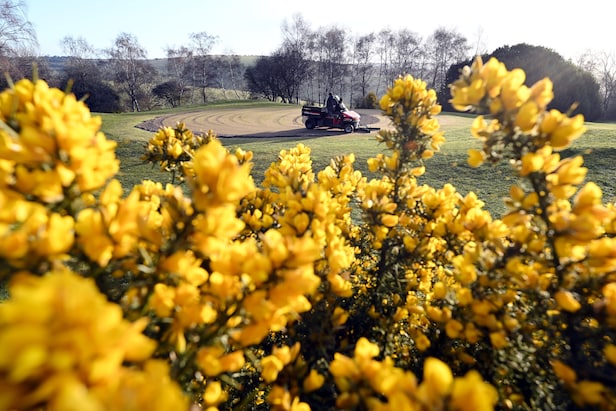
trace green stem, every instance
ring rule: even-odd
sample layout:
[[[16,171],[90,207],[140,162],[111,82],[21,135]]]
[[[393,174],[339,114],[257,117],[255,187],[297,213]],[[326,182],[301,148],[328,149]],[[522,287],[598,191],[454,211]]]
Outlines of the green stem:
[[[550,193],[547,188],[547,184],[545,180],[545,174],[535,172],[530,175],[529,178],[533,188],[539,199],[539,205],[541,212],[539,216],[546,226],[545,233],[546,238],[552,254],[553,265],[558,279],[558,285],[563,283],[565,273],[561,264],[555,243],[555,231],[550,221],[549,217],[548,208],[552,203]]]

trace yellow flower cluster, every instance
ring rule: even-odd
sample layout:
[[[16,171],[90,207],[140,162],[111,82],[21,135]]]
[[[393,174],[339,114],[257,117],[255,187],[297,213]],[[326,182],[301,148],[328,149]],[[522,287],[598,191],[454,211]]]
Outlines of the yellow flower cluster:
[[[395,226],[398,222],[398,206],[393,198],[392,194],[395,187],[393,183],[387,178],[380,180],[372,180],[364,184],[360,185],[358,190],[362,201],[361,206],[367,215],[367,221],[371,228],[373,238],[370,244],[376,249],[381,249],[382,243],[387,237],[391,227]]]
[[[258,344],[273,332],[279,332],[298,319],[300,314],[312,308],[307,296],[313,295],[321,281],[315,274],[314,261],[321,258],[321,249],[313,235],[309,223],[304,224],[296,214],[292,219],[291,212],[281,216],[275,214],[276,202],[264,204],[279,193],[256,191],[250,173],[250,154],[239,150],[231,154],[214,138],[195,151],[191,161],[185,162],[183,167],[188,185],[192,190],[194,214],[183,213],[189,218],[186,224],[184,237],[175,239],[174,248],[178,250],[160,259],[156,267],[157,276],[163,280],[153,287],[148,305],[164,325],[164,331],[161,336],[175,355],[190,357],[194,353],[198,372],[208,378],[200,383],[203,388],[203,402],[212,407],[228,399],[228,394],[217,378],[222,374],[234,374],[247,365],[243,349]],[[260,223],[258,227],[267,227],[258,235],[245,235],[249,226],[263,220],[263,214],[252,219],[240,219],[236,215],[248,215],[239,205],[258,198],[263,199],[262,208],[272,210],[267,216],[272,221]],[[311,207],[311,215],[327,209],[317,201],[311,203],[304,200],[301,207]],[[178,249],[181,242],[195,252]],[[210,333],[214,337],[206,339],[202,336]],[[291,156],[285,161],[293,162]]]
[[[0,255],[15,268],[41,267],[41,275],[47,266],[44,261],[61,262],[71,254],[81,256],[77,266],[88,275],[99,274],[99,284],[110,299],[118,300],[127,317],[135,319],[147,309],[153,314],[148,333],[158,338],[158,355],[177,358],[172,364],[172,373],[195,372],[209,377],[238,371],[245,362],[241,346],[257,344],[270,333],[283,328],[311,306],[305,296],[313,293],[321,281],[314,274],[313,261],[321,255],[310,237],[283,236],[279,230],[270,230],[261,238],[235,239],[246,226],[236,215],[240,200],[254,191],[249,162],[251,154],[238,150],[232,155],[211,135],[207,139],[196,138],[186,129],[158,133],[155,143],[178,135],[183,138],[186,157],[178,156],[193,196],[187,199],[179,187],[146,181],[134,187],[125,198],[119,181],[113,180],[106,185],[81,186],[82,192],[67,177],[65,186],[59,190],[73,197],[53,199],[58,203],[46,206],[50,200],[38,189],[27,193],[24,184],[14,184],[16,170],[36,165],[27,153],[48,153],[41,162],[42,168],[64,170],[74,159],[67,149],[84,150],[81,140],[98,143],[103,134],[93,137],[84,132],[101,124],[90,119],[88,109],[80,102],[75,108],[85,110],[77,119],[72,105],[59,106],[58,118],[48,119],[44,115],[56,116],[48,110],[74,98],[54,90],[47,91],[43,82],[29,88],[18,82],[16,89],[24,106],[8,98],[15,94],[10,90],[3,94],[4,108],[13,107],[6,120],[17,130],[28,130],[38,125],[41,141],[17,134],[5,127],[3,137],[4,147],[24,154],[23,158],[11,154],[11,161],[3,162],[2,202]],[[211,406],[225,400],[220,381],[197,379],[197,396]],[[127,375],[126,392],[140,380],[164,377],[169,371],[151,363],[152,375]],[[47,134],[72,138],[70,147],[64,141],[56,151],[53,145],[36,147],[34,143],[47,141]],[[185,363],[185,358],[197,358],[191,371],[176,368]],[[93,161],[84,164],[93,168],[106,162],[86,151]],[[109,400],[120,406],[122,397],[110,393]],[[104,188],[96,198],[86,188]],[[135,328],[140,336],[145,324],[140,320]],[[105,179],[112,176],[98,170],[95,175]],[[61,119],[74,121],[67,125],[58,124]],[[30,115],[39,118],[30,127]],[[49,125],[62,128],[64,134],[55,131]],[[204,338],[202,333],[211,333],[215,338]],[[217,386],[222,390],[220,396],[215,396]],[[231,340],[239,347],[229,347]]]
[[[26,200],[23,196],[12,191],[3,189],[0,193],[0,257],[8,261],[11,266],[19,268],[36,267],[41,261],[63,259],[72,247],[74,240],[73,230],[75,225],[72,217],[49,211],[45,206],[36,202]]]
[[[46,263],[65,259],[74,245],[74,212],[79,209],[93,191],[102,187],[118,171],[119,163],[115,156],[115,142],[107,140],[99,130],[101,123],[100,117],[93,117],[84,103],[57,89],[51,88],[42,80],[30,81],[25,78],[0,94],[0,221],[0,255],[14,267],[40,270]]]
[[[215,137],[211,130],[204,136],[194,134],[191,130],[187,129],[184,123],[178,122],[174,128],[170,127],[161,127],[147,143],[145,154],[141,157],[144,162],[159,163],[161,170],[172,172],[173,178],[175,178],[176,173],[181,173],[181,169],[184,162],[191,160],[196,150],[202,145],[208,142]],[[180,174],[180,181],[183,181],[183,176]]]
[[[420,158],[426,159],[432,157],[435,151],[439,151],[440,147],[445,142],[438,120],[433,117],[441,112],[441,106],[437,104],[436,91],[427,88],[426,84],[423,80],[413,78],[410,74],[395,80],[394,84],[380,100],[380,106],[384,114],[391,118],[395,131],[384,130],[379,132],[378,139],[386,144],[388,148],[401,151],[402,155],[412,160]]]
[[[273,384],[267,396],[267,400],[272,410],[281,411],[309,411],[311,408],[308,403],[302,401],[300,393],[308,394],[318,390],[322,387],[325,381],[325,375],[314,369],[308,370],[306,363],[301,355],[301,345],[298,341],[292,346],[277,346],[273,348],[272,354],[262,358],[259,363],[262,378],[265,382]]]
[[[352,169],[356,157],[352,154],[331,159],[330,165],[318,173],[318,182],[321,188],[328,191],[332,196],[333,202],[331,207],[335,214],[335,224],[346,236],[354,236],[351,232],[352,226],[351,214],[352,210],[351,205],[352,198],[358,186],[364,179],[360,172]]]
[[[46,260],[60,262],[72,253],[87,258],[77,262],[88,276],[98,272],[101,288],[113,300],[119,299],[120,305],[111,305],[120,314],[120,306],[129,318],[137,319],[144,309],[153,314],[147,331],[158,339],[158,355],[177,358],[171,362],[173,374],[192,373],[208,378],[190,378],[188,387],[206,406],[215,406],[227,399],[226,390],[216,378],[221,374],[238,372],[246,364],[242,347],[258,344],[271,333],[280,331],[312,306],[307,296],[313,295],[321,281],[315,273],[314,261],[320,259],[324,277],[331,276],[338,293],[349,293],[349,286],[339,275],[350,263],[354,251],[337,237],[349,220],[348,196],[353,186],[331,195],[337,188],[333,180],[345,180],[352,160],[344,159],[336,172],[325,172],[322,177],[329,190],[323,190],[313,181],[308,202],[298,193],[287,193],[300,205],[295,216],[290,212],[276,215],[262,235],[242,237],[246,224],[237,217],[239,202],[255,190],[250,171],[250,154],[239,149],[232,155],[211,134],[205,139],[198,138],[183,127],[158,132],[150,144],[177,154],[178,145],[170,142],[172,137],[182,141],[183,154],[175,157],[191,190],[192,198],[186,198],[179,188],[146,181],[132,189],[125,198],[119,181],[77,186],[65,168],[77,164],[74,155],[83,150],[96,161],[84,164],[93,168],[106,163],[79,145],[84,142],[99,143],[102,133],[94,138],[84,132],[99,126],[80,102],[75,107],[86,111],[76,119],[71,105],[60,106],[58,119],[48,109],[73,99],[40,83],[29,88],[19,83],[15,90],[24,104],[13,103],[13,90],[3,93],[3,108],[13,107],[5,121],[17,130],[29,130],[38,126],[39,140],[4,127],[3,139],[4,155],[11,158],[3,163],[2,208],[0,254],[15,268],[40,267],[43,274]],[[127,395],[137,398],[157,393],[140,387],[141,381],[164,379],[170,371],[153,363],[144,364],[142,374],[125,373],[126,378],[116,375]],[[50,181],[29,188],[15,176],[38,165],[45,170],[59,170],[64,186],[59,188]],[[108,401],[121,408],[122,393],[108,392]],[[72,138],[70,146],[64,140],[37,147],[35,143],[47,142],[50,137]],[[114,353],[108,368],[131,359]],[[57,379],[58,391],[70,389],[71,380]],[[9,372],[23,373],[18,362],[5,363]],[[95,310],[82,308],[79,315],[107,316]],[[306,381],[307,389],[316,389],[319,377],[313,376]],[[140,336],[146,324],[138,319],[133,329]],[[284,163],[296,161],[291,155],[280,163],[284,173],[291,170]],[[25,393],[12,385],[8,390],[20,398]],[[96,176],[106,180],[113,175],[96,170]],[[97,198],[85,190],[103,188]],[[77,174],[87,176],[88,170],[75,169]],[[72,120],[68,125],[58,124],[59,119]],[[324,202],[338,205],[329,211]],[[84,299],[92,299],[91,293],[81,293]],[[153,345],[143,354],[149,358]],[[76,326],[76,332],[91,332]],[[44,186],[52,193],[42,195]],[[276,202],[264,206],[273,210]],[[330,261],[333,269],[323,270]],[[48,125],[63,128],[61,133]],[[30,116],[38,118],[30,126]],[[6,150],[17,150],[22,157]],[[57,193],[71,195],[61,199]],[[51,272],[42,279],[53,278]],[[313,222],[303,220],[310,215]],[[79,287],[68,284],[77,292]]]
[[[123,319],[121,307],[108,301],[98,291],[93,281],[67,271],[57,271],[40,278],[23,273],[13,278],[10,290],[11,299],[0,306],[0,409],[33,409],[41,407],[52,409],[74,409],[91,410],[186,409],[187,401],[180,389],[168,376],[168,365],[150,360],[157,343],[141,334],[148,321],[143,319],[130,323]]]
[[[616,394],[609,386],[601,382],[583,379],[579,379],[575,370],[558,360],[554,360],[551,364],[555,374],[564,384],[571,393],[573,401],[580,407],[588,407],[598,409],[612,409],[616,401]],[[612,356],[612,364],[615,364],[613,356],[615,353],[616,346],[612,345],[606,346],[605,353]]]
[[[139,206],[138,208],[139,197],[136,191],[124,201],[121,197],[122,193],[122,186],[118,180],[112,180],[104,190],[101,196],[99,209],[93,208],[86,208],[79,213],[75,226],[75,231],[78,236],[78,241],[87,256],[101,266],[106,266],[112,258],[121,258],[125,257],[135,250],[138,238],[139,230],[137,225]]]
[[[119,168],[119,163],[115,156],[115,142],[107,140],[99,130],[101,123],[100,117],[92,117],[84,102],[76,100],[75,96],[50,87],[42,80],[31,81],[23,78],[10,88],[0,94],[0,153],[1,173],[0,186],[12,190],[30,200],[37,200],[46,204],[59,203],[65,200],[73,200],[81,194],[103,187],[107,180],[115,175]]]
[[[472,134],[483,142],[482,150],[471,149],[469,162],[474,167],[479,166],[484,160],[497,161],[504,155],[503,151],[509,147],[517,160],[529,151],[534,152],[548,144],[557,151],[566,148],[585,131],[583,115],[571,117],[554,109],[547,110],[547,106],[553,98],[552,82],[546,78],[529,87],[525,85],[525,72],[520,69],[507,70],[504,64],[492,57],[485,65],[479,56],[471,66],[464,69],[460,78],[451,84],[452,104],[456,109],[463,111],[473,111],[492,116],[491,122],[487,122],[482,114],[473,121]]]
[[[503,322],[496,318],[490,307],[493,302],[474,297],[472,288],[478,279],[475,263],[484,252],[483,241],[491,244],[485,248],[491,254],[502,249],[509,229],[499,220],[494,220],[474,193],[463,196],[450,184],[438,189],[420,185],[417,181],[425,172],[425,167],[412,163],[421,157],[405,154],[415,146],[408,143],[425,137],[429,130],[407,125],[416,121],[416,117],[399,115],[407,104],[413,113],[412,105],[429,105],[431,93],[426,92],[427,100],[411,101],[423,92],[422,85],[407,77],[399,80],[382,100],[384,112],[389,115],[398,132],[388,134],[389,144],[393,152],[389,156],[381,154],[368,161],[370,170],[384,175],[381,179],[375,179],[357,187],[367,229],[371,234],[362,245],[355,281],[365,295],[358,297],[363,299],[375,294],[367,313],[375,325],[389,330],[387,340],[381,344],[397,363],[408,367],[421,369],[421,357],[435,349],[434,341],[439,339],[439,349],[444,335],[453,342],[442,350],[448,353],[450,362],[463,370],[476,361],[469,353],[471,347],[480,341],[487,341],[490,347],[506,347]],[[413,90],[413,96],[399,92],[403,86]],[[350,311],[362,309],[363,303],[359,302]],[[425,109],[426,116],[439,113]],[[439,133],[434,133],[438,143],[441,137]],[[501,308],[510,300],[503,298]]]
[[[341,394],[337,399],[336,406],[341,409],[367,408],[373,410],[427,410],[448,409],[466,411],[492,410],[498,399],[498,394],[494,388],[484,382],[479,374],[474,371],[469,372],[463,377],[454,378],[451,370],[444,362],[433,357],[426,358],[423,368],[423,378],[420,384],[413,373],[395,367],[391,358],[387,357],[381,361],[375,359],[380,353],[379,346],[361,337],[355,347],[353,359],[337,353],[330,365],[330,371]]]
[[[471,150],[469,164],[478,166],[487,159],[491,161],[508,160],[520,177],[521,184],[512,186],[507,203],[511,211],[501,219],[506,228],[506,242],[484,244],[481,253],[471,253],[453,259],[460,279],[468,278],[472,290],[471,307],[475,314],[472,320],[482,330],[487,328],[493,347],[511,349],[520,332],[533,336],[528,347],[541,362],[552,362],[555,374],[571,392],[573,401],[581,406],[613,407],[614,390],[607,387],[601,375],[614,369],[608,350],[602,347],[613,347],[613,335],[605,330],[612,324],[605,292],[613,286],[614,252],[613,224],[616,219],[613,206],[602,204],[602,191],[592,182],[584,183],[587,171],[580,156],[561,159],[557,151],[567,147],[586,130],[582,115],[571,116],[546,108],[553,96],[551,82],[545,78],[531,87],[524,86],[525,73],[518,69],[508,71],[502,63],[492,58],[485,64],[478,58],[451,87],[453,107],[487,114],[491,119],[476,117],[471,132],[483,142],[482,150]],[[576,371],[583,373],[588,379],[577,381]],[[597,358],[595,352],[604,352],[603,358]]]
[[[314,272],[313,263],[319,256],[319,251],[313,240],[308,237],[298,238],[286,237],[276,230],[270,230],[263,235],[262,246],[271,271],[270,284],[266,285],[267,277],[263,276],[259,277],[262,270],[248,271],[254,278],[254,290],[244,298],[243,303],[244,312],[242,312],[243,320],[249,322],[236,334],[231,334],[242,346],[247,346],[260,343],[270,332],[282,331],[290,322],[297,320],[300,314],[311,309],[311,304],[306,296],[314,293],[321,282]],[[225,261],[230,266],[234,265],[237,260],[229,259]],[[251,265],[255,263],[246,262]]]
[[[227,203],[236,203],[255,189],[253,180],[250,174],[251,163],[241,163],[237,156],[230,154],[222,145],[218,139],[212,139],[210,142],[195,152],[193,160],[183,165],[185,174],[192,189],[195,206],[199,210],[203,210],[210,206]]]
[[[75,225],[76,242],[84,254],[99,267],[106,267],[112,262],[110,270],[119,268],[117,265],[118,261],[123,270],[139,271],[138,265],[145,252],[148,258],[171,246],[186,229],[189,222],[194,213],[190,199],[185,197],[181,189],[172,185],[163,188],[162,184],[144,180],[141,185],[136,185],[127,196],[123,198],[123,186],[115,179],[109,182],[98,198],[77,214]]]
[[[315,246],[315,255],[320,262],[316,267],[322,281],[326,280],[329,289],[339,296],[349,296],[351,292],[351,284],[341,276],[353,261],[355,251],[342,234],[350,235],[349,228],[351,209],[349,205],[350,197],[361,180],[361,175],[353,170],[352,165],[355,157],[349,156],[339,158],[319,173],[317,181],[312,170],[309,148],[299,143],[294,149],[280,152],[279,161],[271,165],[265,174],[264,189],[260,194],[262,199],[267,199],[271,212],[272,224],[279,227],[281,233],[291,238],[304,238]],[[284,209],[280,209],[279,204],[285,205]]]

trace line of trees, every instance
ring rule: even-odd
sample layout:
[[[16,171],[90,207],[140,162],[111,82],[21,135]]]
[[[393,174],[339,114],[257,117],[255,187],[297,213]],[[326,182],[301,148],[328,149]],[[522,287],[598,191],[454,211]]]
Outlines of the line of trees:
[[[388,28],[375,33],[353,36],[344,30],[336,27],[323,27],[313,31],[301,15],[295,15],[290,22],[285,22],[282,27],[283,40],[281,46],[270,56],[261,56],[254,66],[247,69],[246,74],[247,86],[252,93],[273,100],[280,100],[284,102],[296,102],[303,100],[322,103],[329,92],[338,94],[355,106],[361,105],[370,91],[378,95],[383,93],[396,77],[402,74],[411,74],[428,80],[430,87],[437,88],[444,82],[447,70],[451,65],[467,58],[470,46],[466,38],[454,30],[439,28],[426,39],[407,29],[393,30]]]
[[[132,33],[120,33],[108,49],[97,50],[82,37],[65,36],[61,41],[65,57],[59,58],[42,57],[37,55],[38,44],[35,30],[27,18],[25,2],[18,0],[0,0],[0,69],[4,75],[0,76],[0,87],[5,88],[12,81],[35,75],[47,81],[50,85],[64,89],[68,88],[80,98],[86,98],[86,102],[92,111],[107,112],[148,110],[163,106],[175,107],[186,104],[200,104],[209,101],[208,89],[215,88],[223,90],[222,95],[226,97],[228,93],[235,98],[245,98],[249,94],[244,91],[244,68],[239,56],[230,54],[219,56],[211,55],[211,49],[219,39],[205,32],[192,33],[184,46],[166,48],[167,58],[159,61],[148,59],[147,52]],[[60,61],[59,67],[52,67],[52,63]]]
[[[241,65],[239,56],[234,55],[212,56],[210,52],[217,39],[205,32],[191,34],[187,44],[177,47],[170,47],[166,49],[167,58],[154,65],[156,61],[147,59],[147,53],[134,35],[127,33],[120,33],[111,47],[98,53],[82,38],[65,37],[62,41],[64,52],[69,56],[64,65],[60,86],[74,80],[73,91],[79,95],[83,88],[97,91],[101,81],[115,91],[116,96],[105,95],[105,104],[99,105],[99,98],[94,101],[86,100],[92,111],[138,111],[164,106],[176,107],[188,104],[192,105],[207,103],[209,98],[208,92],[210,88],[231,89],[235,98],[245,98],[237,91],[245,88],[241,82],[244,69]]]
[[[551,103],[553,107],[565,112],[573,107],[575,112],[584,114],[587,120],[616,119],[616,58],[609,54],[585,54],[576,62],[568,61],[551,49],[524,44],[500,47],[490,54],[482,50],[480,40],[473,46],[467,38],[456,31],[441,27],[425,39],[408,29],[393,30],[388,28],[364,35],[352,36],[338,27],[324,27],[313,31],[301,15],[295,15],[290,23],[286,21],[282,27],[283,42],[271,56],[261,56],[253,67],[246,69],[247,88],[256,96],[294,104],[301,100],[321,104],[329,92],[337,93],[356,107],[369,106],[399,75],[408,74],[425,80],[429,87],[438,91],[440,104],[450,109],[448,84],[459,76],[461,68],[471,63],[476,54],[482,55],[485,60],[493,56],[504,62],[509,68],[520,67],[526,71],[530,83],[545,77],[551,77],[559,97]]]
[[[555,108],[566,112],[573,102],[579,102],[577,110],[589,120],[616,119],[616,57],[612,54],[587,52],[574,62],[567,61],[554,51],[543,47],[526,45],[504,46],[490,53],[482,49],[479,40],[474,44],[455,30],[441,27],[425,38],[407,28],[395,30],[388,28],[362,35],[355,35],[335,26],[313,28],[299,13],[281,25],[282,44],[271,55],[259,57],[252,63],[231,52],[224,55],[212,55],[211,51],[219,38],[205,32],[192,33],[183,45],[166,48],[167,59],[150,60],[136,37],[129,33],[120,33],[108,49],[96,50],[83,38],[66,37],[61,40],[65,56],[61,70],[52,70],[48,59],[37,56],[36,32],[26,17],[25,4],[20,0],[0,0],[0,69],[14,80],[32,75],[34,70],[51,85],[65,89],[69,87],[80,98],[85,97],[92,111],[107,112],[148,110],[159,107],[171,107],[208,103],[211,88],[221,89],[223,97],[240,98],[252,97],[297,104],[301,102],[323,103],[329,91],[339,95],[353,107],[371,107],[399,75],[408,74],[423,79],[439,93],[440,102],[447,110],[449,95],[447,85],[475,55],[495,56],[510,68],[519,67],[524,69],[532,81],[548,76],[553,79],[560,100],[552,102]],[[8,86],[5,76],[0,76],[0,87]]]

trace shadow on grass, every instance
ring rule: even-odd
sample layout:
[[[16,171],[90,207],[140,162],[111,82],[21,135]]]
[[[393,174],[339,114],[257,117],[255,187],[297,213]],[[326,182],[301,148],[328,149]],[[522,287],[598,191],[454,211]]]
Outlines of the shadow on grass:
[[[287,130],[249,134],[227,135],[222,134],[217,136],[218,138],[223,139],[243,138],[244,139],[268,139],[281,138],[290,139],[287,141],[299,141],[305,139],[313,139],[319,137],[330,137],[340,135],[345,135],[349,134],[340,129],[317,128],[312,130],[299,128],[294,128]]]

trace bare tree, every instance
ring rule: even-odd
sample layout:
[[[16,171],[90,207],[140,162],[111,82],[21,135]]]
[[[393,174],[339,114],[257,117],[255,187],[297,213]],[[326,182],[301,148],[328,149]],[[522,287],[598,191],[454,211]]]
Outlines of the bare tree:
[[[377,94],[381,83],[385,88],[392,84],[399,75],[410,74],[420,77],[424,74],[425,51],[422,43],[422,39],[418,34],[406,29],[402,29],[398,31],[393,31],[388,28],[380,31],[376,37],[376,48],[379,58],[379,72],[377,86]]]
[[[418,34],[406,29],[402,29],[394,34],[394,47],[392,55],[391,68],[392,77],[396,78],[400,75],[411,74],[416,76],[420,75],[418,70],[423,59],[422,38]]]
[[[616,118],[616,58],[613,52],[601,52],[596,60],[598,69],[598,79],[602,101],[602,110],[605,116],[611,119]]]
[[[67,81],[82,83],[100,78],[100,71],[96,63],[95,56],[95,48],[87,42],[82,36],[77,38],[70,36],[65,36],[61,41],[63,51],[68,58],[64,68],[64,74]]]
[[[469,47],[466,38],[454,30],[449,30],[442,27],[436,30],[429,38],[426,44],[426,50],[430,66],[430,74],[431,80],[428,85],[434,89],[439,90],[445,81],[447,71],[452,64],[462,61],[466,59]]]
[[[14,80],[26,77],[32,75],[35,64],[40,75],[47,71],[47,67],[44,61],[35,57],[36,52],[34,51],[38,46],[35,32],[32,25],[26,16],[26,6],[23,1],[9,0],[0,0],[0,88],[8,87],[7,76]]]
[[[595,53],[588,50],[578,58],[577,65],[584,70],[591,73],[596,79],[599,85],[599,92],[601,96],[602,113],[605,118],[613,119],[616,118],[616,57],[613,52],[601,52]]]
[[[239,56],[235,54],[225,55],[225,60],[227,67],[227,72],[229,76],[230,80],[230,84],[235,93],[236,98],[241,98],[239,91],[240,89],[244,89],[240,82],[241,78],[240,74],[243,66],[242,65]]]
[[[395,36],[391,29],[385,28],[378,32],[376,36],[376,50],[379,60],[379,67],[376,90],[377,95],[379,94],[379,90],[382,84],[386,88],[389,84],[393,83],[394,78],[392,77],[390,67],[392,58],[391,57],[391,53],[395,46]]]
[[[595,52],[590,49],[586,49],[583,53],[577,56],[575,63],[578,67],[586,71],[594,74],[598,74],[598,67],[597,63],[595,59]]]
[[[26,6],[23,1],[9,0],[0,0],[0,56],[13,56],[22,54],[25,49],[30,51],[38,46],[35,30],[26,16]]]
[[[274,57],[270,56],[262,56],[257,59],[254,65],[247,68],[244,75],[248,89],[253,96],[264,97],[271,101],[276,101],[281,92],[280,80],[278,74],[279,68]]]
[[[83,99],[90,109],[97,112],[116,112],[120,110],[120,98],[118,94],[104,78],[100,63],[101,61],[96,57],[97,52],[94,47],[81,37],[76,38],[70,36],[66,36],[61,40],[61,44],[63,51],[68,58],[64,66],[63,72],[59,79],[59,86],[63,89],[67,89],[74,93],[77,98]]]
[[[364,98],[368,91],[375,68],[373,60],[375,37],[374,33],[369,33],[371,34],[360,36],[354,41],[353,54],[353,65],[352,63],[353,74],[351,77],[351,96],[350,101],[353,102],[354,87],[356,86],[360,89],[360,98]]]
[[[62,50],[68,58],[64,68],[66,76],[75,81],[85,81],[89,77],[100,77],[100,71],[96,64],[95,55],[96,52],[93,46],[86,41],[82,36],[77,38],[70,36],[65,36],[61,41]]]
[[[314,37],[309,24],[300,13],[296,13],[290,22],[285,19],[281,27],[283,38],[283,42],[282,47],[289,63],[297,64],[299,66],[294,68],[297,83],[294,87],[296,91],[295,101],[299,103],[299,94],[302,87],[311,83],[314,75],[314,64],[310,58],[313,48],[313,41]]]
[[[346,49],[346,35],[344,31],[338,28],[332,27],[325,29],[321,29],[318,34],[319,66],[319,74],[324,79],[325,95],[329,92],[336,94],[343,94],[344,90],[344,84],[347,68]]]
[[[312,103],[320,102],[324,102],[323,89],[322,87],[323,81],[319,73],[319,64],[318,64],[320,52],[320,48],[319,41],[320,37],[316,31],[311,31],[307,33],[308,40],[306,44],[307,49],[306,58],[309,65],[309,71],[305,82],[304,83],[305,92],[304,96]]]
[[[217,42],[217,37],[210,35],[205,32],[200,32],[198,33],[193,33],[189,36],[192,42],[192,58],[187,68],[189,76],[193,85],[201,90],[202,103],[207,103],[207,97],[206,88],[208,87],[211,80],[211,58],[210,53],[213,46]]]
[[[116,39],[112,48],[106,50],[106,54],[109,56],[111,68],[116,82],[129,96],[132,112],[141,111],[139,100],[143,97],[144,91],[144,85],[151,81],[155,71],[151,65],[146,60],[147,54],[134,35],[127,33],[121,33]]]
[[[241,98],[239,91],[242,87],[239,81],[240,79],[240,74],[242,66],[239,56],[234,54],[225,54],[213,58],[212,60],[215,84],[223,90],[224,97],[227,98],[227,88],[231,88],[234,92],[237,99]]]
[[[300,12],[299,14],[294,14],[292,19],[290,22],[285,19],[282,24],[281,27],[283,38],[283,43],[287,45],[303,51],[306,53],[309,46],[311,30],[309,23],[304,19]]]
[[[73,57],[71,58],[85,59],[94,57],[95,53],[95,48],[90,44],[82,37],[65,36],[61,41],[62,51],[68,56]]]
[[[191,61],[193,57],[193,51],[189,48],[185,46],[175,48],[168,47],[166,50],[167,56],[167,71],[174,79],[177,85],[178,98],[177,105],[181,105],[182,99],[187,91],[188,87],[186,79],[186,73]]]
[[[245,76],[249,90],[255,95],[262,95],[273,101],[279,98],[285,103],[298,103],[299,88],[306,74],[307,67],[300,53],[293,48],[283,45],[270,56],[263,56],[258,59],[255,65],[246,69]]]
[[[475,35],[475,41],[474,52],[473,56],[479,56],[487,53],[488,52],[485,44],[484,37],[484,31],[483,27],[479,26]]]

